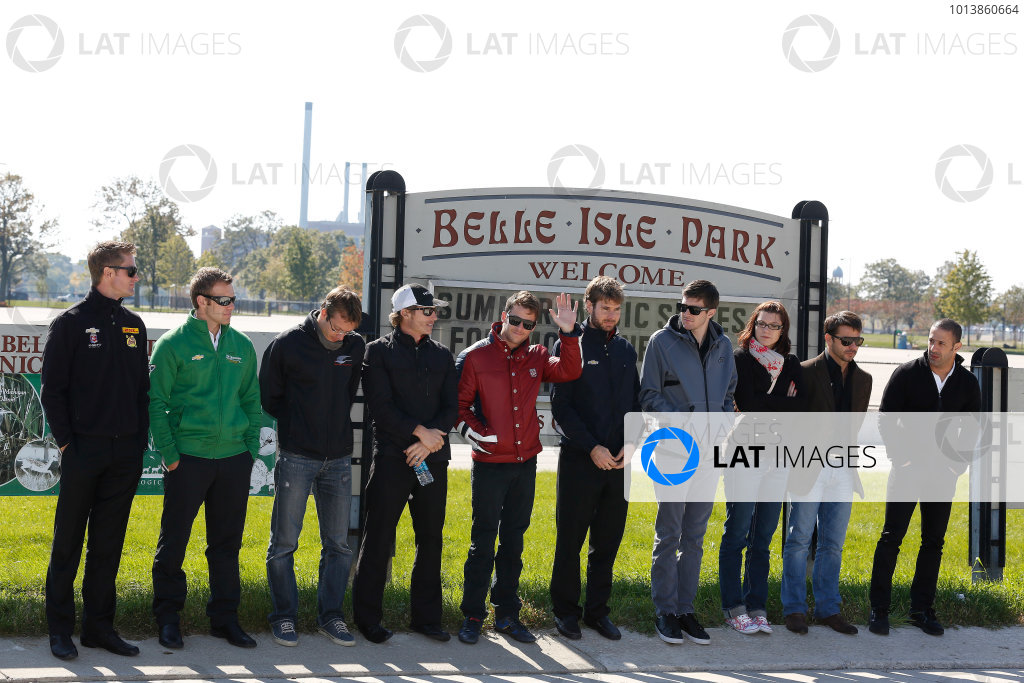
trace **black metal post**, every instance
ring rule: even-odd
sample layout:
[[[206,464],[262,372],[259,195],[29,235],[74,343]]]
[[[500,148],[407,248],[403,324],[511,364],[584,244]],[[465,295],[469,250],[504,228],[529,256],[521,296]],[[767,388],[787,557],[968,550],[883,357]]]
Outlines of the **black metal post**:
[[[993,438],[990,456],[979,459],[970,468],[969,538],[969,564],[972,568],[972,582],[1002,580],[1006,549],[1007,465],[1008,424],[997,424],[997,413],[1008,413],[1008,361],[1005,353],[999,348],[980,348],[972,355],[971,368],[981,385],[982,411],[992,417],[991,433]]]

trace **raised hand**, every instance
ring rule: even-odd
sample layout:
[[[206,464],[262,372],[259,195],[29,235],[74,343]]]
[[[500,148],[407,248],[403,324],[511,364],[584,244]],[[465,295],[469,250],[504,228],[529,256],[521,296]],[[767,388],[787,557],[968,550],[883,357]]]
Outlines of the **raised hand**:
[[[563,333],[568,334],[573,330],[577,317],[578,302],[572,300],[570,296],[566,293],[562,293],[557,296],[556,303],[557,312],[548,308],[548,313],[551,319],[559,328]]]

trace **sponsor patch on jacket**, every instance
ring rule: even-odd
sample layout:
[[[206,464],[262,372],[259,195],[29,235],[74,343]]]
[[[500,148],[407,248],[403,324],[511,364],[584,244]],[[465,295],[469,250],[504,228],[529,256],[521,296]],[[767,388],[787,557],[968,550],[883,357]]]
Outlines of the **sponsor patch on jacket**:
[[[89,348],[97,348],[102,345],[100,341],[98,336],[99,330],[96,328],[88,328],[84,330],[88,336],[89,344]]]
[[[225,357],[226,360],[232,363],[239,364],[242,362],[242,357],[234,356],[230,354],[226,354]]]
[[[351,356],[347,355],[338,355],[333,363],[337,366],[351,366]]]
[[[599,361],[595,359],[593,359],[589,361],[586,363],[589,365],[599,365]]]
[[[531,377],[535,378],[538,376],[536,368],[529,368],[529,373]]]
[[[204,354],[195,354],[191,359],[191,360],[196,361],[201,360],[205,357]]]
[[[139,334],[139,330],[138,328],[128,327],[122,327],[122,332],[126,334]]]
[[[135,336],[129,333],[126,338],[126,343],[129,348],[137,348],[137,342]]]

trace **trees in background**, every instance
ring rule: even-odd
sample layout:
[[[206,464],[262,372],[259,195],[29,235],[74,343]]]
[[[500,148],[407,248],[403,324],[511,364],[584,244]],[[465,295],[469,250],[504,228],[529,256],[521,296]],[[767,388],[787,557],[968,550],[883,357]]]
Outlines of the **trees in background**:
[[[183,222],[177,204],[166,196],[155,182],[142,180],[135,175],[116,179],[109,184],[101,187],[95,207],[100,213],[94,224],[99,228],[120,231],[119,239],[135,243],[137,249],[136,262],[141,283],[150,291],[150,306],[154,307],[159,287],[166,279],[166,274],[159,271],[162,251],[172,238],[191,236],[195,234],[191,227]],[[140,300],[140,292],[137,288],[135,297],[137,306]]]
[[[57,228],[57,220],[45,219],[41,216],[43,208],[24,184],[22,177],[8,172],[0,176],[0,297],[9,299],[13,285],[32,274],[45,278],[48,264],[42,253],[49,246]]]
[[[938,306],[943,316],[952,318],[968,329],[966,343],[970,342],[970,325],[984,322],[989,318],[992,295],[991,278],[976,252],[965,250],[959,254],[952,268],[946,276],[938,298]]]
[[[930,279],[922,270],[912,271],[904,267],[895,259],[889,258],[866,264],[859,288],[865,299],[877,302],[876,315],[883,321],[885,326],[894,329],[906,322],[908,327],[913,327],[921,315],[917,305],[921,301],[928,289]]]

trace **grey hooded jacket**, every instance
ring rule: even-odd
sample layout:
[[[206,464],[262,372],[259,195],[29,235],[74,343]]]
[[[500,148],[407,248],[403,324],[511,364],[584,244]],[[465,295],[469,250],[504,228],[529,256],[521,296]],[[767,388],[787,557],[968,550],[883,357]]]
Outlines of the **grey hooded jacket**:
[[[647,346],[641,372],[640,400],[643,410],[651,412],[733,412],[733,398],[737,380],[732,344],[720,325],[713,321],[709,323],[707,332],[710,347],[706,357],[702,363],[696,341],[691,332],[681,329],[678,314],[671,317],[663,328],[652,335]]]

